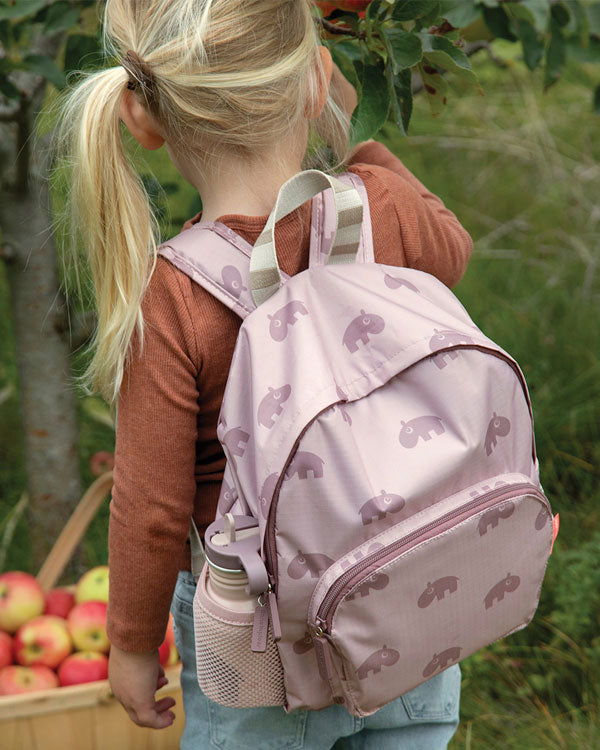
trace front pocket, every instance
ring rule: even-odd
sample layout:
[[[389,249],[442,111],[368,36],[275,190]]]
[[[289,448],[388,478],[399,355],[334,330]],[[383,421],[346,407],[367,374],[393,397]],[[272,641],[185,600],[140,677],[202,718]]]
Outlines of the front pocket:
[[[547,500],[539,487],[523,475],[503,475],[455,494],[372,538],[330,567],[318,582],[309,609],[309,620],[322,676],[329,680],[335,702],[343,702],[354,715],[368,715],[486,645],[527,625],[535,612],[552,540],[552,514]]]
[[[198,581],[193,603],[196,659],[199,685],[206,696],[220,705],[239,708],[266,706],[279,706],[285,704],[285,692],[283,678],[283,670],[278,650],[269,628],[266,651],[258,653],[251,651],[254,614],[250,613],[239,613],[224,608],[208,596],[206,587],[209,566],[205,564]]]

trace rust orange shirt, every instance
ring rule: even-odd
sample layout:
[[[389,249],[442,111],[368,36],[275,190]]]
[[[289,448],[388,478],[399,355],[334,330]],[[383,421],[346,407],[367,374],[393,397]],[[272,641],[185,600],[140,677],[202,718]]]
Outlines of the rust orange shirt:
[[[110,641],[123,650],[136,652],[157,649],[164,637],[178,571],[190,568],[189,525],[192,514],[201,535],[214,518],[226,458],[216,437],[217,420],[241,319],[160,255],[141,307],[146,324],[142,356],[135,336],[132,343],[132,357],[122,383],[118,405],[114,476],[109,525],[109,558],[110,588],[107,629]],[[384,145],[370,141],[356,151],[347,168],[362,178],[369,198],[376,262],[427,271],[451,287],[461,279],[472,249],[472,240],[455,216]],[[290,276],[309,267],[310,201],[277,223],[276,238],[280,268]],[[253,245],[266,223],[267,216],[226,215],[218,218]]]

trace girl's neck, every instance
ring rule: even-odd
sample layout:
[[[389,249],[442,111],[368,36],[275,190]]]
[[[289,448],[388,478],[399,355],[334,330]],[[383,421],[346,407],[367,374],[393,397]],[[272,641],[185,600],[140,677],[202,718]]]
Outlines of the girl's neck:
[[[278,149],[264,154],[258,159],[248,162],[237,157],[229,159],[223,156],[211,169],[201,169],[189,161],[185,162],[169,150],[170,156],[180,172],[198,191],[202,200],[202,221],[214,221],[223,216],[233,214],[252,216],[264,216],[269,214],[274,206],[281,186],[290,178],[302,170],[302,161],[306,146],[306,134],[297,133]]]

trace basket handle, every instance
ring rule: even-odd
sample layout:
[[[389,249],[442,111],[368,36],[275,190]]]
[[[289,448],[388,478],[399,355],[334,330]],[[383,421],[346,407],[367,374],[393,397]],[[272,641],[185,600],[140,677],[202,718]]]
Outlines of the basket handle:
[[[77,546],[83,537],[91,521],[94,517],[105,498],[110,493],[113,483],[113,471],[108,471],[99,476],[90,486],[84,494],[75,509],[42,566],[37,576],[37,580],[46,592],[54,587]]]

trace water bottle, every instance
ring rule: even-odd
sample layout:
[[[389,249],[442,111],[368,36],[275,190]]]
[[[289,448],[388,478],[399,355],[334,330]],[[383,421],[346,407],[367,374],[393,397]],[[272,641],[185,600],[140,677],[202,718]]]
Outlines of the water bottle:
[[[260,542],[258,520],[249,516],[235,516],[229,513],[222,518],[212,523],[208,528],[205,535],[205,550],[208,566],[207,594],[217,603],[227,609],[237,612],[254,613],[260,595],[268,591],[268,580],[266,570],[260,555]]]

